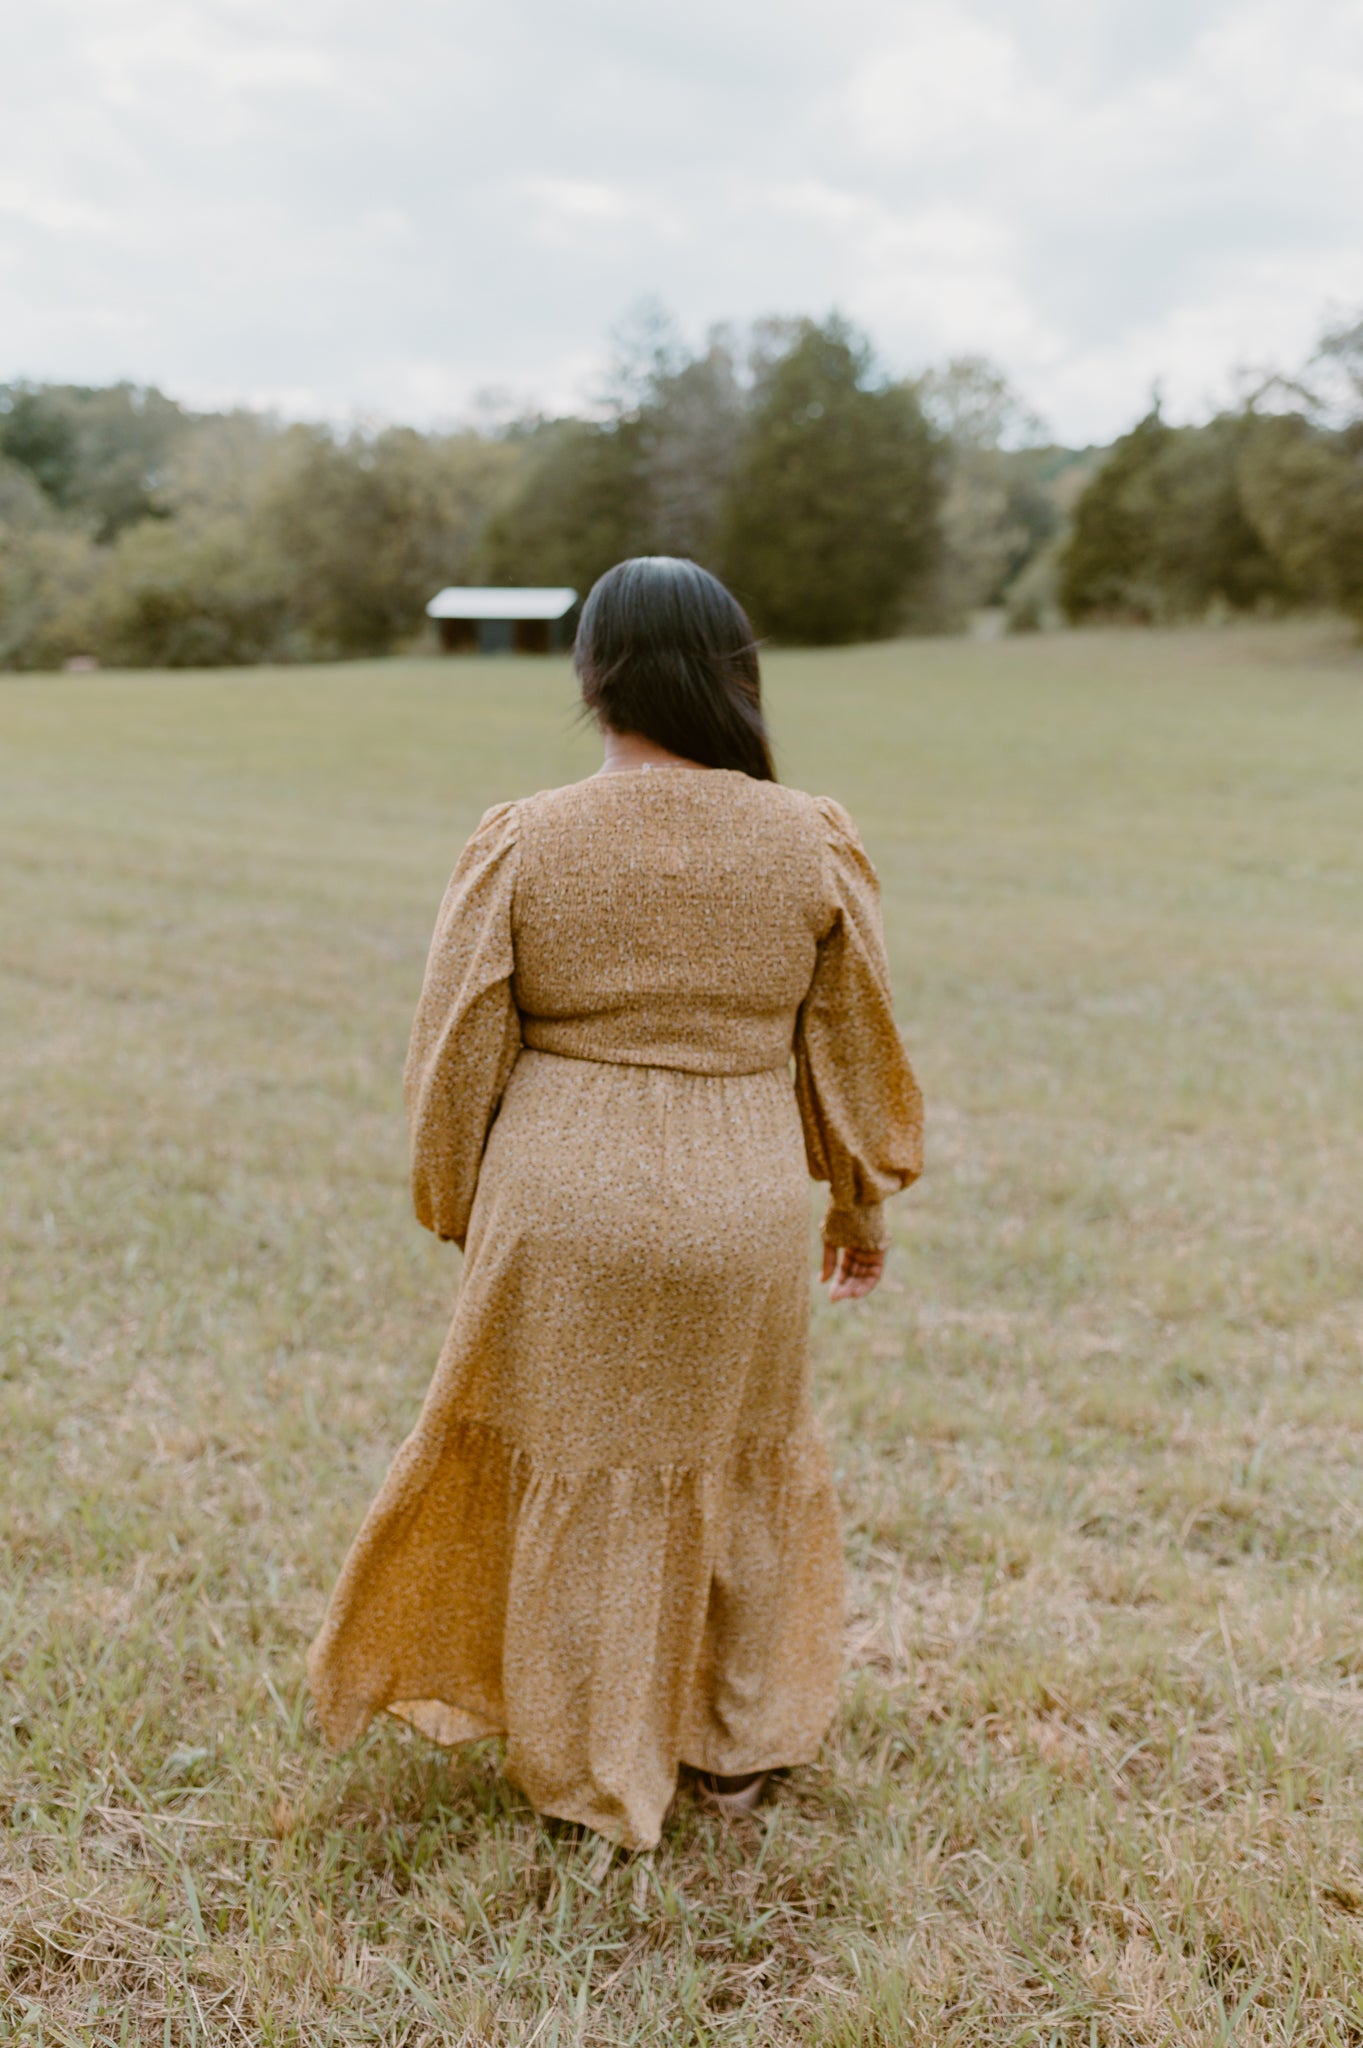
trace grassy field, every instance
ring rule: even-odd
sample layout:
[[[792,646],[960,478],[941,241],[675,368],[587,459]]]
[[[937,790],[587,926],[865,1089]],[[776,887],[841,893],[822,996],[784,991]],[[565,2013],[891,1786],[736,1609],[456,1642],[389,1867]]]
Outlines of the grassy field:
[[[386,1724],[341,1759],[319,1746],[300,1661],[348,1539],[418,1404],[445,1328],[456,1262],[409,1219],[398,1075],[432,916],[459,843],[486,804],[587,770],[564,664],[397,664],[272,673],[0,679],[4,1310],[0,2037],[50,2043],[859,2044],[1363,2043],[1363,657],[1321,630],[906,645],[771,658],[767,679],[785,776],[848,802],[881,869],[902,1019],[929,1101],[929,1174],[899,1209],[890,1279],[864,1306],[816,1312],[818,1394],[836,1449],[854,1590],[842,1710],[821,1764],[793,1774],[753,1820],[725,1828],[680,1800],[660,1851],[631,1859],[541,1822],[500,1780],[495,1745],[448,1756]]]

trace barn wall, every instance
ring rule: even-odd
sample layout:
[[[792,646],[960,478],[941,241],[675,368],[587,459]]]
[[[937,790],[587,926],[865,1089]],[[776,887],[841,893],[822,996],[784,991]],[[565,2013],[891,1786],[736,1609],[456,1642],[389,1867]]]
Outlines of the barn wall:
[[[562,619],[480,620],[443,618],[436,621],[441,652],[452,654],[546,654],[563,652],[572,646],[578,607]]]

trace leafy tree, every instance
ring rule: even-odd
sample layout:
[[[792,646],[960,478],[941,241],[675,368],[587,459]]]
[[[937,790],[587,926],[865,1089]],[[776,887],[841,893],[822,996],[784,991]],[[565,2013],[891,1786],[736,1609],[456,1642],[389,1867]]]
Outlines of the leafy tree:
[[[1303,375],[1292,381],[1274,380],[1261,396],[1288,397],[1292,409],[1278,414],[1251,413],[1252,427],[1240,460],[1240,490],[1248,516],[1301,603],[1334,607],[1363,622],[1363,318],[1355,316],[1327,329]]]
[[[18,531],[49,529],[59,524],[59,517],[53,504],[28,467],[0,454],[0,527]]]
[[[18,384],[0,387],[0,453],[27,471],[57,509],[81,519],[100,542],[107,542],[128,526],[157,513],[157,489],[165,463],[189,424],[189,415],[157,390],[124,383],[104,388]]]
[[[1240,490],[1240,460],[1254,423],[1242,416],[1226,415],[1201,428],[1170,428],[1155,409],[1117,443],[1077,503],[1071,533],[1060,563],[1059,597],[1071,620],[1108,617],[1148,622],[1199,616],[1217,604],[1240,610],[1282,606],[1291,600],[1291,584],[1246,513]]]
[[[469,579],[489,505],[519,456],[513,444],[470,434],[426,438],[406,427],[340,439],[321,428],[295,428],[286,437],[281,469],[262,506],[262,522],[286,574],[303,644],[320,656],[368,656],[385,652],[421,627],[426,601],[441,584]]]
[[[177,668],[242,665],[290,657],[302,651],[291,629],[291,593],[279,556],[247,521],[229,514],[206,525],[145,521],[126,531],[109,552],[90,606],[93,634],[103,662],[120,666]]]
[[[1003,605],[1019,577],[1060,531],[1061,513],[1023,451],[969,447],[947,451],[947,476],[941,511],[942,549],[939,589],[943,622],[957,625],[979,608]]]
[[[1332,607],[1363,621],[1363,424],[1335,433],[1325,432],[1298,414],[1257,419],[1240,459],[1240,488],[1247,515],[1298,602]]]
[[[0,450],[7,462],[23,470],[54,507],[64,508],[70,501],[77,482],[78,460],[74,427],[67,408],[54,400],[54,395],[41,388],[19,385],[6,387],[0,394]]]
[[[219,666],[288,659],[308,650],[287,565],[275,542],[268,516],[271,495],[286,474],[291,441],[271,419],[240,411],[195,420],[173,447],[157,485],[156,516],[126,528],[102,554],[101,569],[87,610],[90,640],[105,663],[144,667]]]
[[[488,522],[480,554],[482,572],[492,584],[564,584],[584,594],[602,573],[623,557],[648,551],[646,500],[638,421],[600,422],[566,419],[542,424],[523,447],[521,463],[505,499]]]
[[[686,557],[713,569],[719,557],[721,524],[746,428],[746,395],[740,380],[735,342],[726,331],[715,329],[700,355],[673,365],[655,379],[638,414],[638,462],[643,500],[641,512],[647,551]]]
[[[930,370],[918,380],[917,391],[926,416],[938,435],[959,450],[972,449],[994,451],[1009,447],[1036,447],[1046,440],[1043,423],[1016,391],[1005,373],[987,358],[973,354],[952,357],[943,368]]]
[[[714,566],[719,526],[739,446],[743,438],[751,379],[738,335],[725,325],[712,327],[700,352],[690,353],[665,310],[650,298],[635,306],[612,337],[614,353],[603,396],[608,424],[620,432],[618,451],[628,466],[631,491],[629,552],[673,554]],[[769,342],[768,322],[755,329],[747,354],[764,361]]]
[[[161,471],[155,501],[157,513],[182,524],[206,525],[228,515],[256,519],[263,517],[271,492],[279,486],[297,449],[296,439],[273,418],[240,408],[227,413],[199,417],[175,443]]]
[[[85,620],[85,602],[98,574],[100,554],[86,533],[64,521],[28,467],[0,455],[0,668],[58,667],[70,655],[87,651],[91,642]]]
[[[959,625],[978,607],[1002,604],[1019,575],[1056,535],[1062,522],[1059,509],[1044,480],[1044,427],[999,368],[981,356],[960,356],[920,378],[917,387],[921,405],[942,446],[944,477],[939,597],[943,622]]]
[[[1143,580],[1148,534],[1156,515],[1152,483],[1159,460],[1173,435],[1155,408],[1116,444],[1077,504],[1069,540],[1062,556],[1059,595],[1067,615],[1078,620],[1095,614],[1146,615],[1153,600]]]
[[[1322,425],[1332,425],[1348,431],[1363,425],[1363,316],[1357,316],[1325,331],[1306,373],[1313,407]]]
[[[0,669],[57,669],[71,656],[93,652],[96,644],[91,604],[101,568],[101,553],[87,535],[48,519],[26,526],[10,525],[0,516]]]
[[[839,319],[801,322],[793,341],[760,374],[747,432],[734,466],[718,539],[723,571],[750,609],[759,630],[792,641],[823,645],[884,636],[902,628],[916,603],[926,604],[938,551],[939,463],[934,441],[914,390],[879,378],[868,346]]]

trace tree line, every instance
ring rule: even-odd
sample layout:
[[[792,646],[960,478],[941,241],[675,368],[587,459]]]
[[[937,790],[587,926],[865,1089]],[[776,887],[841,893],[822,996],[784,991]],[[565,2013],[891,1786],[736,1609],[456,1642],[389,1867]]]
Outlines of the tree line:
[[[1070,620],[1114,618],[1154,623],[1224,613],[1272,613],[1303,608],[1338,610],[1363,624],[1363,319],[1328,330],[1303,376],[1269,378],[1241,405],[1202,426],[1175,428],[1163,420],[1158,406],[1116,442],[1076,505],[1071,532],[1055,563],[1055,596]]]
[[[743,597],[761,634],[787,643],[827,644],[958,628],[983,607],[1000,607],[1019,629],[1066,617],[1156,620],[1326,604],[1363,618],[1363,323],[1328,334],[1306,378],[1271,383],[1203,428],[1171,428],[1155,410],[1108,451],[1055,447],[995,366],[968,356],[911,381],[888,376],[867,340],[839,318],[766,321],[684,346],[660,316],[642,311],[622,338],[604,390],[576,416],[520,418],[446,433],[286,424],[255,412],[193,413],[152,388],[0,385],[0,666],[43,669],[85,656],[113,666],[192,666],[378,655],[421,645],[426,600],[444,583],[567,583],[581,591],[622,555],[684,554],[713,568]]]

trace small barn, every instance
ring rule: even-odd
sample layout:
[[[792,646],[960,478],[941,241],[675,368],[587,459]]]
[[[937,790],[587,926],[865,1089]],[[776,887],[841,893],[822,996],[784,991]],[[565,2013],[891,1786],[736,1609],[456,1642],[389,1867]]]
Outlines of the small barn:
[[[520,654],[560,652],[571,643],[577,592],[567,587],[541,588],[449,587],[436,594],[426,606],[427,615],[436,622],[443,651],[451,653]]]

